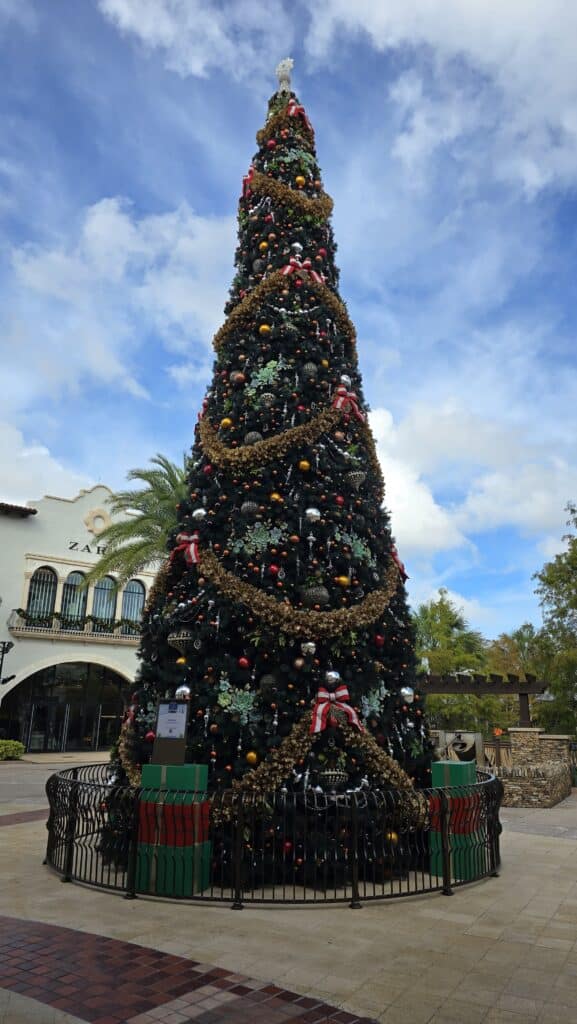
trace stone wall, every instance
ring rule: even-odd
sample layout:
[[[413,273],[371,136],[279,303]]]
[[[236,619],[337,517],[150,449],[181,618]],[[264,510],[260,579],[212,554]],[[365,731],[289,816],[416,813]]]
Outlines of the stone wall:
[[[555,735],[541,734],[539,737],[539,747],[543,761],[548,762],[559,762],[566,763],[570,762],[570,749],[571,737],[567,735]]]
[[[552,807],[570,795],[572,782],[570,768],[560,763],[554,763],[538,767],[496,768],[493,772],[502,780],[504,787],[503,806],[516,807],[536,807],[547,808]]]
[[[544,734],[541,729],[523,728],[510,728],[511,752],[512,767],[493,769],[504,784],[503,806],[551,808],[571,794],[572,774],[570,750],[571,737]]]

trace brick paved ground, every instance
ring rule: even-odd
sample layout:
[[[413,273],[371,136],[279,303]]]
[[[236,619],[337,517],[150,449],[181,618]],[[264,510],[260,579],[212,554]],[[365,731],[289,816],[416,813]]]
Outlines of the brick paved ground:
[[[73,1014],[77,1019],[95,1024],[245,1024],[372,1024],[368,1018],[344,1012],[320,999],[303,996],[275,985],[253,980],[247,976],[134,944],[61,927],[0,916],[0,986],[53,1008]]]
[[[0,988],[0,1024],[74,1024],[99,1010],[100,1018],[145,1023],[183,1024],[183,1019],[209,1024],[250,1024],[253,1020],[284,1024],[299,1006],[299,1023],[307,1024],[307,1013],[348,1013],[354,1018],[392,1024],[577,1024],[577,797],[547,812],[504,809],[503,866],[501,877],[458,889],[453,897],[434,896],[365,906],[361,912],[339,907],[277,908],[253,907],[235,914],[226,906],[190,905],[143,899],[125,903],[120,896],[61,883],[41,862],[47,837],[43,820],[24,819],[0,828],[0,911],[17,922],[0,922],[0,934],[8,936],[12,983],[21,989]],[[0,808],[0,814],[45,813],[40,783],[42,765],[0,765],[0,802],[7,790],[14,797]],[[112,988],[127,999],[158,1000],[150,1010],[111,1001]],[[59,1008],[42,1001],[38,990],[69,1000]],[[178,995],[167,984],[171,975],[189,987]],[[1,785],[6,772],[19,772],[8,790]],[[295,1001],[301,996],[325,1005],[319,1008]],[[38,937],[37,924],[58,926]],[[106,1004],[85,1007],[89,999],[107,999]],[[130,977],[128,962],[141,978]],[[249,991],[232,991],[240,984]]]

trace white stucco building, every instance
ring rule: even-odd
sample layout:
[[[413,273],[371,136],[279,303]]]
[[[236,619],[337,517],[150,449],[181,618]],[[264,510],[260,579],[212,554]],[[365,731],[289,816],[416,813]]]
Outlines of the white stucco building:
[[[98,537],[111,518],[106,506],[111,491],[101,484],[70,499],[49,496],[23,506],[0,502],[0,660],[4,651],[0,690],[0,736],[23,740],[29,750],[44,751],[105,749],[118,733],[123,694],[134,679],[137,667],[138,625],[154,572],[142,572],[118,591],[111,576],[88,588],[82,587],[84,576],[103,552]]]

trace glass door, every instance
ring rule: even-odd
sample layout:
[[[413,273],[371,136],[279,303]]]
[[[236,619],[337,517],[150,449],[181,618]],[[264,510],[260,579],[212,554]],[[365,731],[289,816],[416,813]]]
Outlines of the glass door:
[[[31,704],[27,725],[25,741],[27,752],[57,752],[66,748],[66,737],[69,707],[70,706],[46,701]]]

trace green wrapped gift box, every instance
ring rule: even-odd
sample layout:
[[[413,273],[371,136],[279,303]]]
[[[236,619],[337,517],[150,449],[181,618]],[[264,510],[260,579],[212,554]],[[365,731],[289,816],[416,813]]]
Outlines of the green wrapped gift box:
[[[433,762],[431,766],[432,776],[432,786],[436,788],[462,786],[466,786],[475,784],[477,780],[476,771],[476,761],[464,762],[449,760]]]
[[[148,765],[142,766],[142,778],[141,785],[143,789],[170,790],[185,790],[197,793],[201,796],[206,792],[208,780],[208,765],[196,764],[174,765]]]
[[[137,892],[168,897],[189,897],[201,894],[209,887],[212,849],[212,843],[208,841],[194,845],[175,847],[140,843],[138,847],[136,882]]]
[[[482,828],[476,832],[465,834],[454,834],[449,837],[450,848],[451,882],[468,881],[486,874],[489,869],[489,853],[487,842],[486,830]],[[431,875],[441,878],[443,873],[442,846],[441,832],[429,831],[430,871]]]

